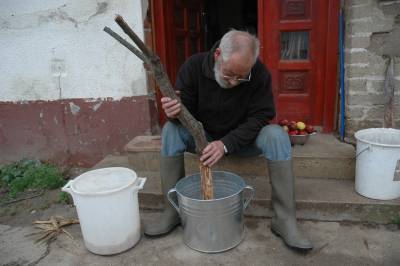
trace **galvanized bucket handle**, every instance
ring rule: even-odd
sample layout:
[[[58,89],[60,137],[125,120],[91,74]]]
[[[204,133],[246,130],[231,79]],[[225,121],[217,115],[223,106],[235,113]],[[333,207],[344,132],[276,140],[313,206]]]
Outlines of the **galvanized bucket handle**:
[[[254,188],[248,185],[247,185],[242,189],[244,190],[246,189],[250,190],[250,195],[244,202],[243,209],[246,209],[248,206],[251,200],[253,199],[255,192]]]
[[[173,199],[172,199],[170,194],[172,193],[176,193],[176,189],[174,188],[173,188],[169,190],[167,194],[167,197],[169,201],[179,214],[180,214],[179,208],[177,204],[178,203],[175,203]]]

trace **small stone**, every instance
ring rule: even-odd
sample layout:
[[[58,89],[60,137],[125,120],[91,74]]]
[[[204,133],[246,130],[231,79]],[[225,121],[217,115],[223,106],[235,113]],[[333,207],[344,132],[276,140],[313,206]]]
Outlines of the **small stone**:
[[[32,210],[31,213],[31,214],[35,214],[36,212],[36,210]]]

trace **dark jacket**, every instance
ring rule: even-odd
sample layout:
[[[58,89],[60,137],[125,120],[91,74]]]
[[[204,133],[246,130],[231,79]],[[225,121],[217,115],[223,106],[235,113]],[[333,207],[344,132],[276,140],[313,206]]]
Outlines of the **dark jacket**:
[[[181,91],[181,101],[187,108],[192,115],[203,124],[205,131],[215,140],[221,140],[227,148],[228,153],[232,153],[253,142],[257,136],[262,127],[266,125],[275,115],[275,110],[271,86],[271,77],[269,72],[263,64],[258,60],[251,70],[251,80],[248,82],[244,82],[235,87],[227,89],[220,87],[215,79],[213,68],[214,68],[214,49],[209,52],[196,54],[190,57],[181,67],[178,73],[175,88]]]

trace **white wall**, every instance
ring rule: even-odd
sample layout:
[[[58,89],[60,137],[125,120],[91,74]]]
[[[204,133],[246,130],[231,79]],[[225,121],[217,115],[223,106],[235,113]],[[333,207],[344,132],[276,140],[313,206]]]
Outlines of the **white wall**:
[[[143,24],[141,0],[31,0],[0,0],[0,101],[43,100],[53,100],[71,98],[99,98],[110,97],[117,99],[127,96],[133,96],[146,94],[145,72],[140,60],[103,31],[104,26],[108,26],[125,38],[129,39],[114,21],[115,14],[121,14],[138,35],[143,39]]]

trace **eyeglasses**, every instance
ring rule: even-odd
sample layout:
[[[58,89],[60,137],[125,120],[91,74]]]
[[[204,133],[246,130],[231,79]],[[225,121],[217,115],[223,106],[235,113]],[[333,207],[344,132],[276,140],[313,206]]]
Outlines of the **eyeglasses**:
[[[230,80],[241,83],[242,82],[249,82],[251,78],[251,72],[250,72],[247,78],[238,78],[225,75],[221,76],[225,79]]]
[[[223,78],[227,80],[230,80],[239,83],[245,82],[249,82],[251,78],[251,70],[247,78],[238,78],[235,76],[224,75],[224,71],[223,66],[224,63],[221,58],[220,70]]]

